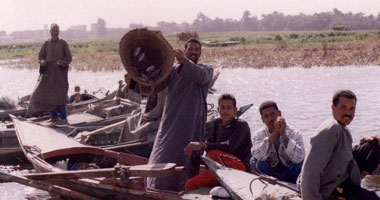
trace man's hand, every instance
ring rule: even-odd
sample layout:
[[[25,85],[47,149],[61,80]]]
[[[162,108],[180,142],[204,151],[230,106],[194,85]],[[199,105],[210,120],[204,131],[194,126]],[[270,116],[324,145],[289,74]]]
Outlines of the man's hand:
[[[120,105],[121,101],[121,98],[120,97],[116,97],[116,104],[119,105]]]
[[[283,117],[279,116],[276,121],[276,123],[278,127],[279,135],[280,133],[281,137],[283,140],[286,139],[287,136],[285,131],[286,125],[285,119]]]
[[[179,64],[183,64],[184,62],[185,57],[183,51],[179,49],[176,49],[172,52],[174,52],[174,55],[177,60],[177,61]]]
[[[140,124],[141,125],[143,125],[147,123],[149,121],[147,120],[143,118],[142,117]]]
[[[203,150],[207,148],[207,144],[202,142],[190,142],[186,147],[184,150],[186,155],[189,156],[192,152],[193,151],[199,150]]]
[[[39,60],[39,64],[42,66],[45,66],[46,65],[46,61],[44,60]]]
[[[275,120],[274,125],[274,130],[273,132],[268,139],[270,143],[273,143],[275,141],[279,134],[283,140],[286,139],[286,134],[285,130],[286,124],[285,119],[282,117],[280,116]]]

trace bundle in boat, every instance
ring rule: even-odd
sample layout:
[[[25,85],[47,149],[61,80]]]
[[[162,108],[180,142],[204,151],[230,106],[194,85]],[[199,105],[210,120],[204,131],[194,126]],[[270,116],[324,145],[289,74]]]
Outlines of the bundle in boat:
[[[174,56],[172,47],[163,36],[160,31],[154,31],[143,28],[141,29],[135,29],[130,31],[124,35],[120,42],[120,46],[119,47],[121,60],[125,68],[132,78],[135,83],[135,87],[130,88],[139,93],[150,96],[157,93],[163,89],[162,84],[170,73],[172,69],[174,61]]]

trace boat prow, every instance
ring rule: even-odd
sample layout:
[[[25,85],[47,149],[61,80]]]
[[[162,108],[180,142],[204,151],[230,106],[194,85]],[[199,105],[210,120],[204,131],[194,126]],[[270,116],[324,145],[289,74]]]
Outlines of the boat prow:
[[[203,160],[218,180],[221,185],[226,189],[233,199],[240,200],[263,199],[285,199],[283,198],[289,199],[300,200],[299,192],[294,191],[298,189],[293,188],[293,184],[282,182],[276,180],[275,182],[268,181],[267,177],[258,176],[256,175],[239,170],[233,169],[223,166],[209,158],[203,155]]]

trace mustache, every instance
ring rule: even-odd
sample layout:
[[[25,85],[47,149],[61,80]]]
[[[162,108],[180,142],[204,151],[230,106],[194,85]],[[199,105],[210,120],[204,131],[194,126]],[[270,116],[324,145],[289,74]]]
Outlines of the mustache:
[[[351,118],[352,120],[353,116],[352,115],[348,115],[346,114],[342,116],[343,118],[346,117]]]

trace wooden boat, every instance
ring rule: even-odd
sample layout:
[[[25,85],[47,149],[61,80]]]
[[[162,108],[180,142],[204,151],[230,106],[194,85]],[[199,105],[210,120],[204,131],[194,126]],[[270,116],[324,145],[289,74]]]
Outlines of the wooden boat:
[[[299,191],[294,184],[279,181],[272,177],[265,176],[261,176],[249,173],[239,170],[233,169],[223,166],[209,158],[204,155],[202,158],[210,170],[217,178],[219,182],[227,191],[233,199],[240,200],[263,199],[288,199],[301,200]]]
[[[126,143],[118,143],[119,136],[122,130],[121,125],[101,132],[97,134],[90,136],[85,143],[94,146],[98,146],[105,149],[127,152],[146,157],[149,157],[156,134],[154,132],[148,135],[148,137],[139,140],[124,142]],[[128,114],[122,115],[104,119],[87,113],[77,113],[68,116],[69,125],[54,126],[55,129],[71,137],[75,137],[78,133],[87,131],[87,132],[96,130],[106,126],[114,124],[126,119],[130,115]],[[28,164],[22,152],[16,136],[15,131],[12,127],[8,129],[0,129],[0,158],[4,164]],[[248,104],[240,107],[236,115],[238,117],[245,113],[253,104]],[[210,122],[218,116],[217,112],[209,112],[208,117],[208,122]],[[212,128],[211,124],[212,123],[207,123],[207,130],[211,130]]]
[[[176,200],[197,198],[198,199],[211,199],[211,196],[206,192],[201,193],[196,191],[181,193],[169,191],[151,190],[144,188],[143,182],[143,178],[148,176],[159,177],[175,174],[181,169],[172,164],[146,165],[148,159],[138,156],[110,151],[82,144],[51,128],[38,125],[27,121],[21,118],[13,118],[17,136],[25,155],[38,172],[51,172],[47,174],[28,175],[25,177],[41,180],[45,183],[68,189],[75,192],[100,199],[171,199]],[[73,171],[67,171],[62,168],[70,169]],[[88,170],[78,170],[84,168]],[[91,167],[96,169],[89,170]]]
[[[121,121],[125,119],[128,115],[123,115],[109,118],[105,119],[86,113],[76,113],[78,114],[69,115],[68,118],[70,125],[63,125],[54,127],[57,131],[73,137],[80,132],[85,131],[92,131]],[[29,163],[25,157],[20,147],[14,128],[2,128],[0,131],[0,159],[2,160],[2,164],[27,164]],[[105,145],[111,145],[117,143],[119,135],[121,131],[121,127],[116,127],[112,129],[105,131],[100,134],[95,135],[89,138],[88,144],[96,146]]]
[[[68,114],[80,113],[81,112],[88,111],[92,108],[100,105],[104,102],[106,102],[112,100],[115,96],[117,91],[114,91],[113,93],[107,94],[103,97],[98,97],[88,94],[86,95],[89,96],[93,96],[93,98],[83,101],[80,102],[67,104],[67,107],[66,107]],[[0,121],[9,121],[10,119],[9,115],[18,116],[26,116],[27,114],[28,103],[24,100],[21,100],[24,98],[21,98],[18,105],[15,106],[15,108],[9,109],[0,109]],[[41,113],[34,116],[35,117],[40,117],[48,115],[50,113]]]

